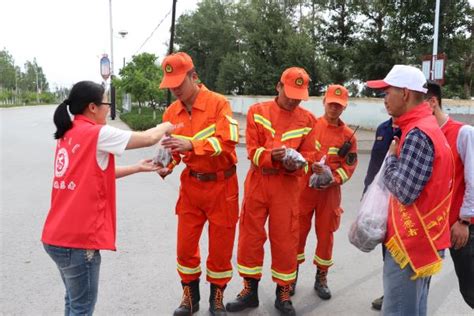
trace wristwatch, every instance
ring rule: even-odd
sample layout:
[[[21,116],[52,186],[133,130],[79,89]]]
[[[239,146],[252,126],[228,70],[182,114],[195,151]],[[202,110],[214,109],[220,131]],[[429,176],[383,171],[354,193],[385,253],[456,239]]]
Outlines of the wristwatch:
[[[467,220],[460,218],[458,218],[458,222],[463,225],[470,226],[471,224],[471,222]]]

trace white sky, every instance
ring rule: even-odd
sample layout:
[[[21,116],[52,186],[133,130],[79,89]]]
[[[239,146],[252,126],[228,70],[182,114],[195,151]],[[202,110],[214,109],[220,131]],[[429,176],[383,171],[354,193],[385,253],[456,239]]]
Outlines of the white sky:
[[[6,49],[22,69],[25,62],[34,58],[43,69],[51,89],[57,86],[70,86],[79,80],[90,80],[101,82],[99,62],[103,53],[110,53],[109,0],[0,0],[0,49]],[[112,15],[114,36],[113,40],[114,56],[114,71],[117,75],[122,66],[124,57],[128,60],[134,55],[165,15],[171,10],[173,0],[112,0]],[[161,58],[166,55],[170,36],[171,14],[169,15],[153,35],[138,53],[145,52],[153,53]],[[184,12],[194,10],[198,0],[177,0],[177,17]],[[129,33],[124,39],[117,33],[121,30],[125,30]]]

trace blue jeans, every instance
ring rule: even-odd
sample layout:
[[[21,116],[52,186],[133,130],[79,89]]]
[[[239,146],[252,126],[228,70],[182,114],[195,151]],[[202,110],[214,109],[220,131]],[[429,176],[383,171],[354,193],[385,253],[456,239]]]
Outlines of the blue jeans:
[[[431,277],[419,278],[415,280],[410,279],[414,272],[409,264],[403,269],[395,262],[391,254],[388,251],[385,256],[383,271],[383,276],[384,296],[382,308],[382,314],[385,316],[423,316],[427,315],[427,301]],[[439,251],[440,257],[444,257],[444,250]]]
[[[97,250],[91,250],[68,248],[59,247],[51,245],[44,244],[44,248],[49,255],[57,265],[62,279],[66,289],[65,300],[65,316],[82,315],[92,315],[97,300],[98,290],[99,273],[101,260],[100,252]]]

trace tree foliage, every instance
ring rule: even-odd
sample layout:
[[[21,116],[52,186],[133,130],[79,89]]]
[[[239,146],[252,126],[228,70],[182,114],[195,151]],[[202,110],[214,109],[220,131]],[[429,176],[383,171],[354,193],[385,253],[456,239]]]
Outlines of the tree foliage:
[[[161,69],[157,64],[157,57],[153,54],[147,53],[143,53],[138,55],[133,56],[132,61],[126,64],[126,66],[120,70],[120,74],[121,78],[114,78],[114,84],[121,90],[132,95],[134,100],[138,102],[140,106],[147,102],[156,103],[160,103],[164,101],[164,91],[158,88],[163,75]]]
[[[312,79],[310,90],[311,95],[319,95],[326,84],[335,83],[350,85],[354,93],[360,93],[357,83],[376,78],[383,78],[393,65],[398,63],[420,65],[422,56],[432,54],[435,0],[412,1],[386,0],[365,1],[361,0],[244,0],[237,1],[220,0],[202,0],[196,10],[179,17],[176,28],[177,34],[175,42],[179,50],[185,51],[192,56],[201,79],[208,87],[224,93],[247,94],[273,94],[282,70],[290,66],[305,67]],[[469,98],[473,92],[473,9],[467,0],[441,0],[438,52],[447,53],[445,92],[447,96]]]
[[[13,56],[5,49],[0,50],[0,103],[27,104],[44,103],[51,103],[56,101],[55,95],[49,91],[49,84],[43,71],[42,67],[38,65],[36,58],[31,61],[27,61],[22,68],[15,64]]]

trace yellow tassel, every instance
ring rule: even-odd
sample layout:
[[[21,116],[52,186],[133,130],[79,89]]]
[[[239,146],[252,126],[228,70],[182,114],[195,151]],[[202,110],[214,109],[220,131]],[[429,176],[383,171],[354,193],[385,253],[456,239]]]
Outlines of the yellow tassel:
[[[401,269],[404,269],[409,262],[409,259],[398,243],[394,235],[386,244],[387,249],[391,254],[395,262],[399,265]]]
[[[415,280],[418,278],[428,277],[440,272],[440,271],[442,267],[442,262],[441,260],[439,261],[415,271],[415,273],[411,278],[411,280]]]

